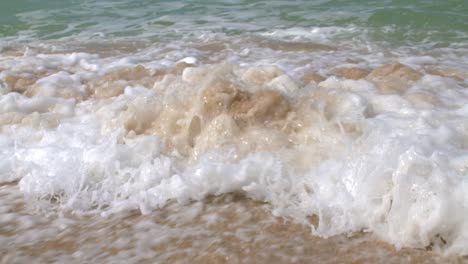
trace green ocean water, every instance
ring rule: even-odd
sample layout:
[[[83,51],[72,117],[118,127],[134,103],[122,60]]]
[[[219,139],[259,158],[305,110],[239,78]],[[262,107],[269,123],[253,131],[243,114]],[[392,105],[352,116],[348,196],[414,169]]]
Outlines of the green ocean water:
[[[395,46],[412,45],[420,45],[428,47],[465,47],[468,42],[468,0],[414,0],[410,1],[398,0],[376,0],[356,1],[338,0],[288,1],[244,0],[216,1],[198,0],[194,1],[128,0],[105,1],[107,0],[17,0],[0,2],[0,39],[12,41],[50,40],[72,37],[80,37],[87,38],[97,36],[104,38],[178,38],[199,32],[221,33],[231,35],[266,33],[278,30],[300,29],[306,31],[315,28],[331,30],[337,32],[334,36],[340,37],[342,31],[345,38],[354,38],[367,41],[388,43]]]

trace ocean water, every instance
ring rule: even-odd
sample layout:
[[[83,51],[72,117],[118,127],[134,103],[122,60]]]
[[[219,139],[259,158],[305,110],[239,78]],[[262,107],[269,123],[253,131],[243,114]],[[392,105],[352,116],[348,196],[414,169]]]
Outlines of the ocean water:
[[[468,2],[461,0],[439,1],[154,1],[21,0],[0,2],[0,253],[2,263],[42,262],[183,263],[190,261],[200,263],[382,262],[400,263],[467,262],[468,245]]]

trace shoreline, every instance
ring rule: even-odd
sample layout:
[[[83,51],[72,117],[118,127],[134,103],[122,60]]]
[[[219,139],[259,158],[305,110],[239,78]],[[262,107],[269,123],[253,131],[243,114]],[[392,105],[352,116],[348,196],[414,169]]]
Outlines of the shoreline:
[[[309,262],[332,263],[468,263],[468,258],[440,255],[430,250],[405,248],[397,250],[392,246],[375,238],[372,234],[360,233],[349,235],[340,235],[326,239],[314,236],[310,233],[310,228],[272,216],[268,204],[257,202],[239,195],[227,194],[184,205],[174,203],[146,215],[142,215],[138,212],[120,212],[107,217],[95,216],[82,217],[76,216],[46,216],[28,211],[24,205],[16,186],[0,186],[1,206],[16,204],[20,210],[14,212],[19,218],[38,223],[17,231],[4,233],[12,222],[5,222],[4,217],[0,217],[2,221],[0,229],[0,243],[7,246],[0,249],[0,263],[21,263],[29,260],[38,263],[49,263],[54,261],[72,263],[81,263],[89,261],[108,262],[169,263],[238,263],[300,263]],[[27,233],[46,231],[44,235],[31,239]],[[12,192],[16,198],[12,199]]]

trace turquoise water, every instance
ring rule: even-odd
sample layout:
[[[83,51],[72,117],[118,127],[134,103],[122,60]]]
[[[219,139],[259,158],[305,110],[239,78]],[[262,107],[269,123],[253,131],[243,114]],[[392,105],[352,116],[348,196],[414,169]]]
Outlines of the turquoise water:
[[[418,45],[429,47],[466,46],[468,41],[468,1],[463,0],[401,1],[392,0],[380,1],[354,1],[332,0],[298,1],[170,1],[145,0],[133,1],[128,0],[110,1],[82,0],[49,0],[45,1],[27,0],[1,1],[0,6],[0,37],[5,40],[20,40],[24,41],[58,39],[66,37],[135,38],[155,37],[160,38],[177,38],[199,32],[212,32],[233,35],[268,32],[280,29],[292,29],[331,28],[344,29],[341,37],[350,38],[366,41],[389,43],[393,46]]]

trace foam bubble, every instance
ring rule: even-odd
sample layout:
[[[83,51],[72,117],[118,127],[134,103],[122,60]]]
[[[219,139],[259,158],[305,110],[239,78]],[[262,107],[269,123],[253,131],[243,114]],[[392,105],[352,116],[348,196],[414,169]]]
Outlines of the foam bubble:
[[[452,77],[425,74],[423,67],[414,67],[397,63],[359,66],[364,72],[350,66],[337,72],[335,65],[321,72],[327,78],[307,83],[297,77],[304,69],[281,63],[206,64],[186,56],[181,62],[179,53],[170,64],[145,63],[138,59],[104,58],[95,55],[78,53],[65,55],[31,55],[0,76],[5,80],[14,73],[30,70],[35,82],[25,84],[25,91],[8,92],[0,98],[0,111],[2,124],[0,176],[2,182],[18,180],[22,193],[39,201],[51,201],[49,206],[76,212],[92,212],[104,214],[132,209],[147,213],[165,206],[171,201],[185,202],[233,192],[271,204],[274,215],[286,217],[311,226],[315,235],[326,236],[366,230],[399,247],[431,247],[449,253],[466,254],[465,224],[468,213],[464,204],[468,201],[465,181],[468,139],[466,102],[468,95],[460,80]],[[318,223],[311,224],[308,219],[312,216],[318,217]],[[35,71],[27,62],[44,67]],[[411,61],[426,64],[429,58]]]

